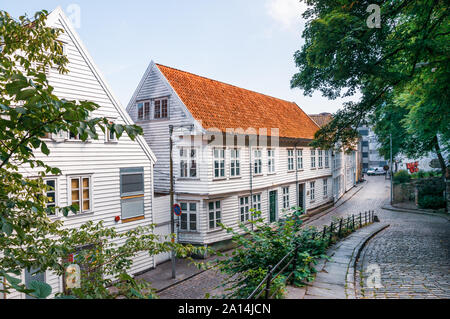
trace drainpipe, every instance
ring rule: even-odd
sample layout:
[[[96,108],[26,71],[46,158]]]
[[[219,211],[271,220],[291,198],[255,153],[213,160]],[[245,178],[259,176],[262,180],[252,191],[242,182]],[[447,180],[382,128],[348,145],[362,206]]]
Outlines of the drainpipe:
[[[253,180],[252,161],[252,151],[250,143],[250,137],[248,140],[249,159],[249,164],[250,176],[249,180],[250,184],[250,208],[253,208]],[[252,231],[254,230],[254,226],[253,223],[251,225]],[[253,222],[253,215],[251,215],[251,218]]]

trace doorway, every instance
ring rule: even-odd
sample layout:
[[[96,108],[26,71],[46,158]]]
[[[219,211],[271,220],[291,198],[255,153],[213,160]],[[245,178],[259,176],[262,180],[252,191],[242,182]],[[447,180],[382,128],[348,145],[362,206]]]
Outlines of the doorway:
[[[269,194],[269,213],[270,211],[269,217],[270,223],[275,222],[277,219],[277,191],[270,191]]]

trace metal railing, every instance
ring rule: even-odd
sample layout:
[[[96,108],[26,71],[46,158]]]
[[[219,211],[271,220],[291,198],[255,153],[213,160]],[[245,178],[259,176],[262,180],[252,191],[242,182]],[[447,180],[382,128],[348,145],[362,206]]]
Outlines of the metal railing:
[[[375,211],[367,211],[358,215],[353,214],[345,218],[341,218],[337,221],[332,221],[330,226],[325,225],[322,231],[316,231],[311,234],[311,239],[326,241],[328,246],[332,244],[334,239],[339,239],[346,235],[349,231],[352,232],[369,224],[374,222]],[[285,282],[287,284],[296,270],[298,258],[298,253],[302,245],[298,245],[287,254],[274,266],[269,266],[265,277],[248,297],[247,299],[259,299],[263,294],[265,299],[269,299],[278,293],[279,289],[271,292],[272,284],[280,275],[284,274],[290,265],[293,265],[292,269],[286,277]]]

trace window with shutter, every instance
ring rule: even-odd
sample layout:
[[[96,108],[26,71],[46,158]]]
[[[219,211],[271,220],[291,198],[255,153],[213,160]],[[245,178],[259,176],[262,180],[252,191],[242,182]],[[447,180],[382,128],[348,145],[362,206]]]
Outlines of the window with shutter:
[[[143,218],[145,214],[144,209],[144,170],[141,166],[137,168],[124,168],[120,169],[120,189],[121,195],[122,217],[122,221],[127,221],[131,219],[138,218]]]

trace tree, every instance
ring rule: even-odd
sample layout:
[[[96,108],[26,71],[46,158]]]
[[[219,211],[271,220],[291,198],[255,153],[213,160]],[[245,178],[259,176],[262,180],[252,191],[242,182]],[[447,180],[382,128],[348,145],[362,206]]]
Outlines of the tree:
[[[404,117],[394,125],[403,125],[404,132],[398,132],[402,137],[405,132],[413,139],[421,139],[415,152],[408,144],[407,149],[413,153],[419,154],[433,147],[440,157],[442,147],[448,150],[449,122],[448,86],[449,80],[449,17],[448,2],[440,0],[368,1],[351,1],[305,0],[310,7],[302,16],[308,20],[303,35],[306,44],[295,54],[295,62],[300,71],[292,77],[291,86],[303,89],[306,96],[319,89],[329,99],[352,96],[359,91],[363,97],[357,102],[348,102],[334,116],[333,121],[318,131],[313,145],[327,147],[340,141],[349,148],[353,145],[357,136],[356,128],[368,120],[367,115],[373,115],[378,123],[389,115],[383,112],[401,107]],[[372,3],[379,5],[381,10],[381,28],[370,28],[366,20],[370,14],[366,11]],[[445,161],[441,161],[442,170],[445,170]],[[402,145],[398,145],[399,149],[403,150]]]
[[[59,209],[66,217],[70,212],[78,213],[78,206],[49,208],[45,207],[49,199],[43,195],[48,189],[42,179],[49,173],[57,176],[62,171],[35,159],[34,153],[39,150],[47,156],[51,153],[44,139],[49,134],[56,134],[61,131],[69,131],[80,136],[84,142],[87,138],[98,139],[97,128],[105,132],[106,128],[119,138],[125,133],[133,140],[143,131],[139,126],[131,125],[110,124],[107,118],[91,118],[90,114],[100,106],[88,101],[74,101],[62,100],[53,94],[53,89],[47,79],[45,69],[56,66],[60,73],[66,73],[67,57],[63,55],[62,44],[57,40],[63,30],[46,26],[47,11],[37,12],[32,20],[23,15],[16,21],[6,11],[0,11],[0,177],[2,184],[0,191],[0,277],[6,278],[1,293],[7,293],[14,289],[41,298],[50,295],[49,286],[33,284],[33,289],[29,289],[16,278],[24,269],[41,271],[52,270],[62,275],[65,266],[60,261],[74,251],[76,244],[82,241],[82,235],[85,241],[96,239],[106,248],[107,244],[99,236],[111,239],[124,238],[112,229],[105,229],[102,224],[96,225],[88,224],[79,232],[64,230],[62,221],[53,221],[47,216]],[[123,271],[117,267],[108,270],[109,282],[100,275],[90,288],[83,285],[82,292],[87,296],[92,296],[94,290],[99,291],[104,287],[100,295],[105,296],[106,286],[118,279],[125,278],[131,256],[144,250],[154,254],[176,248],[180,253],[187,252],[189,248],[169,243],[158,244],[159,239],[140,230],[135,230],[126,234],[128,238],[124,246],[116,249],[110,248],[101,256],[116,256],[115,263],[123,265]],[[38,174],[38,178],[29,178],[20,173],[22,168],[32,169]],[[122,284],[127,282],[133,284],[128,280],[119,280]],[[116,251],[120,256],[113,255]],[[78,297],[84,296],[79,292]]]

